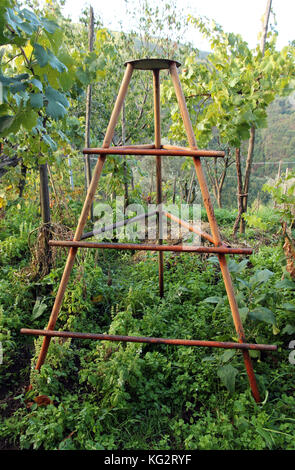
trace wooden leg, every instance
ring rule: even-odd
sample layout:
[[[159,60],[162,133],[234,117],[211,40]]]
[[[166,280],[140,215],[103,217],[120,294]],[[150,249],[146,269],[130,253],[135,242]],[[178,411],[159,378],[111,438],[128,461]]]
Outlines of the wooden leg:
[[[218,246],[222,244],[218,228],[205,177],[199,157],[194,157],[193,160],[197,175],[212,234],[215,246]],[[240,343],[245,342],[245,338],[243,326],[240,317],[232,283],[226,260],[225,255],[219,255],[219,262],[231,310],[235,328],[239,338]],[[181,114],[187,135],[190,148],[197,148],[195,137],[183,93],[178,74],[177,68],[175,63],[173,63],[170,68],[170,72]],[[256,402],[260,402],[260,396],[250,356],[248,350],[244,350],[243,353],[244,360],[249,381],[253,396]]]
[[[161,149],[161,132],[160,109],[160,95],[159,70],[154,70],[153,73],[154,104],[154,116],[155,138],[155,149]],[[156,179],[157,201],[157,205],[159,210],[157,214],[157,234],[158,244],[162,244],[163,240],[162,239],[163,235],[162,230],[162,179],[161,156],[156,156]],[[163,267],[163,252],[159,251],[158,255],[159,275],[159,291],[160,297],[164,297],[164,290]]]
[[[74,241],[80,241],[94,197],[106,157],[105,155],[101,155],[98,159],[94,171],[77,227],[74,237]],[[133,71],[133,67],[131,64],[127,64],[126,70],[109,123],[103,143],[103,148],[108,148],[110,145],[114,131],[128,87]],[[49,321],[47,328],[49,330],[53,330],[55,326],[62,303],[64,295],[74,263],[77,251],[77,248],[70,248],[69,253],[61,281]],[[50,337],[45,337],[41,349],[35,369],[40,370],[45,360],[50,342]]]

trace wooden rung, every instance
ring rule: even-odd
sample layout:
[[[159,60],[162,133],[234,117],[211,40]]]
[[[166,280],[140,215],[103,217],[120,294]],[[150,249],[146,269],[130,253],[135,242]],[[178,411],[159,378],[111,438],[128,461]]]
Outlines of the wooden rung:
[[[164,344],[190,346],[209,347],[214,347],[228,349],[264,350],[273,351],[277,350],[277,345],[260,344],[225,342],[213,341],[197,340],[175,339],[160,338],[150,337],[128,336],[101,334],[74,332],[49,330],[42,330],[21,328],[20,332],[22,334],[52,337],[72,338],[81,339],[101,340],[112,341],[134,342],[141,343]]]
[[[209,253],[226,254],[252,254],[253,250],[250,248],[233,248],[224,246],[214,246],[214,247],[186,245],[154,245],[142,244],[120,243],[100,243],[79,241],[67,240],[57,241],[59,240],[51,240],[48,245],[53,246],[91,248],[111,249],[124,250],[132,250],[155,251],[191,252]]]
[[[203,150],[181,149],[175,147],[175,149],[167,149],[159,148],[161,149],[141,148],[131,148],[126,146],[124,147],[96,148],[87,148],[83,149],[83,154],[95,154],[104,155],[108,154],[121,155],[139,155],[150,156],[148,155],[157,156],[179,156],[202,157],[224,157],[226,152],[220,151]]]

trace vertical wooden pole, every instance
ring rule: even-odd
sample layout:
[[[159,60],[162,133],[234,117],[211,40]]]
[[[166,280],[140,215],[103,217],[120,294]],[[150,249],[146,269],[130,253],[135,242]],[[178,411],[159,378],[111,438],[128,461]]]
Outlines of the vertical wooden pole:
[[[126,211],[127,207],[129,203],[128,186],[127,165],[127,157],[123,155],[123,161],[124,181],[124,214]],[[126,124],[125,107],[125,103],[124,101],[122,108],[122,145],[125,146],[126,142]]]
[[[92,85],[90,84],[87,86],[86,99],[85,136],[85,147],[88,148],[90,147],[90,130],[91,112],[92,90]],[[93,52],[94,32],[94,15],[92,6],[90,6],[89,17],[89,25],[88,40],[89,52]],[[90,185],[92,175],[91,174],[91,156],[92,155],[88,154],[84,156],[84,162],[85,178],[87,191]],[[91,220],[93,221],[93,206],[92,204],[90,212],[91,216]]]
[[[160,95],[159,70],[153,70],[153,78],[154,100],[154,120],[155,148],[161,149],[161,131],[160,108]],[[158,211],[157,214],[157,236],[158,244],[162,244],[163,240],[162,219],[162,175],[161,156],[156,156],[156,182],[157,204]],[[160,297],[163,297],[164,293],[163,266],[163,252],[158,252],[159,274],[159,291]]]
[[[68,156],[69,173],[71,189],[74,190],[74,182],[73,178],[72,163],[70,156]]]
[[[92,178],[82,210],[76,230],[73,240],[78,241],[80,240],[82,235],[98,184],[106,157],[105,155],[100,155],[97,161]],[[103,144],[103,148],[108,148],[110,145],[114,131],[128,87],[133,71],[133,65],[128,63],[118,96],[108,125]],[[51,314],[47,328],[49,330],[53,330],[61,307],[64,295],[74,263],[77,250],[77,248],[73,247],[69,250],[68,257],[53,308]],[[41,349],[36,366],[38,371],[44,363],[50,342],[50,337],[45,337]]]
[[[43,274],[47,274],[50,272],[52,265],[52,249],[48,243],[51,238],[50,221],[51,223],[50,204],[49,186],[48,177],[48,167],[47,163],[39,165],[40,187],[40,200],[42,223],[42,229],[43,234],[42,241],[44,253],[44,261],[41,261],[38,267],[39,272]]]
[[[211,230],[215,246],[218,246],[222,244],[218,228],[205,177],[199,157],[194,157],[193,159],[199,183]],[[226,260],[225,255],[218,255],[221,270],[232,314],[234,325],[239,338],[239,342],[245,342],[245,338],[243,326],[240,317],[237,304],[231,279]],[[181,114],[187,135],[190,148],[197,148],[195,137],[184,97],[178,74],[177,68],[175,63],[172,63],[170,67],[171,76],[179,106]],[[248,350],[244,350],[243,355],[246,368],[252,393],[256,402],[260,402],[260,396],[250,356]]]
[[[47,163],[43,164],[39,164],[40,185],[40,200],[41,210],[42,222],[45,224],[49,224],[51,219],[50,212],[50,199],[49,195],[48,174],[48,168]]]

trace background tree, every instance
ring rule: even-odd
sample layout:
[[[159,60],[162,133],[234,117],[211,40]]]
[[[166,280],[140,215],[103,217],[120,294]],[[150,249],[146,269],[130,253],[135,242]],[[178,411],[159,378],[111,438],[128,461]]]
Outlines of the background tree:
[[[256,129],[255,125],[252,125],[250,131],[250,139],[249,139],[247,156],[245,172],[244,177],[244,182],[242,181],[242,177],[240,159],[240,152],[236,152],[236,164],[238,183],[238,213],[237,218],[234,225],[233,232],[235,234],[237,230],[238,224],[240,221],[240,233],[245,233],[245,220],[242,215],[247,212],[249,190],[250,188],[250,178],[253,158],[255,141],[255,135]],[[272,0],[267,0],[266,10],[263,19],[263,25],[261,37],[260,48],[261,55],[263,58],[265,51],[265,47],[266,43],[269,20],[271,8]]]
[[[50,236],[50,208],[47,163],[54,160],[54,151],[69,144],[63,131],[67,124],[65,117],[71,100],[75,97],[82,81],[91,80],[97,71],[97,57],[86,55],[85,62],[93,68],[85,73],[79,63],[76,65],[63,39],[63,32],[58,23],[61,19],[59,5],[47,5],[36,14],[32,11],[22,7],[14,0],[5,0],[0,19],[2,26],[0,40],[2,47],[0,78],[3,88],[3,102],[0,106],[0,135],[2,139],[2,152],[1,159],[16,159],[21,165],[19,188],[22,196],[27,167],[39,168],[40,178],[40,202],[43,225],[41,238],[44,250],[43,265],[39,267],[42,272],[51,268],[51,254],[48,244]]]
[[[207,57],[205,61],[200,62],[194,53],[190,54],[186,59],[181,75],[184,90],[198,143],[200,147],[210,147],[213,142],[213,133],[218,136],[221,143],[229,148],[239,149],[244,141],[250,138],[249,145],[253,144],[253,135],[252,128],[266,127],[267,122],[267,108],[277,95],[289,95],[294,88],[294,48],[286,47],[279,51],[275,49],[276,34],[272,32],[263,57],[259,46],[254,50],[250,50],[247,43],[238,35],[231,33],[225,33],[220,26],[214,23],[210,27],[208,21],[198,18],[190,18],[191,22],[209,39],[212,51]],[[185,135],[183,126],[180,122],[174,94],[168,82],[165,86],[165,96],[170,101],[172,110],[171,117],[170,137],[184,142]],[[246,178],[248,182],[251,168],[248,161]]]

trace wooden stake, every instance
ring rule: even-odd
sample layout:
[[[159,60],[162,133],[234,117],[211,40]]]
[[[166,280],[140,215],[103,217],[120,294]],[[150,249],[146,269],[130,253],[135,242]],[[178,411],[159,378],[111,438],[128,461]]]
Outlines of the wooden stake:
[[[85,147],[90,147],[90,129],[91,113],[92,91],[92,86],[90,83],[87,87],[86,98],[86,106],[85,129]],[[89,52],[93,52],[94,32],[94,15],[92,6],[90,6],[89,17],[89,23],[88,40]],[[85,175],[86,189],[88,190],[91,180],[92,175],[91,174],[91,155],[84,155],[84,165]],[[93,205],[91,205],[91,219],[93,222]]]
[[[154,110],[155,144],[155,149],[161,149],[161,131],[160,108],[160,89],[159,76],[160,70],[153,70],[153,78],[154,100]],[[156,158],[156,179],[157,201],[158,210],[157,217],[157,236],[158,244],[161,245],[163,241],[162,218],[162,174],[161,157],[159,154]],[[163,266],[163,252],[160,251],[158,254],[159,272],[159,291],[160,297],[163,297],[164,293]]]

